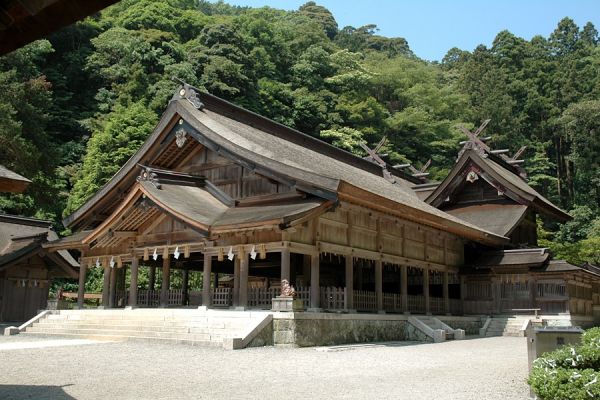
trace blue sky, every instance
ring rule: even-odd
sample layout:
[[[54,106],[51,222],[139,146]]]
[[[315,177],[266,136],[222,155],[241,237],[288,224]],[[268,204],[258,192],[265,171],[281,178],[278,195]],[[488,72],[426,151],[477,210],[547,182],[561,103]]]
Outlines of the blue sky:
[[[470,51],[480,44],[490,45],[497,33],[505,29],[526,39],[539,34],[547,37],[555,28],[560,19],[568,15],[581,27],[590,20],[600,31],[600,0],[497,0],[493,1],[457,0],[450,1],[434,0],[363,0],[359,1],[343,0],[321,0],[316,2],[331,10],[340,28],[349,25],[356,27],[368,24],[376,24],[380,30],[379,34],[390,37],[405,37],[411,48],[419,57],[429,60],[440,60],[450,48],[455,47]],[[230,4],[245,5],[255,7],[267,6],[289,10],[295,10],[308,0],[224,0]]]

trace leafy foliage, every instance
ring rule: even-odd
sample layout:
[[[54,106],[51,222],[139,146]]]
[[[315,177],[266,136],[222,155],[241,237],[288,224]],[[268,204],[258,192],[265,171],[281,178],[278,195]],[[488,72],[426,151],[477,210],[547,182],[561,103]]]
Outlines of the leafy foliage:
[[[581,345],[577,346],[566,345],[559,349],[545,354],[534,361],[533,367],[528,381],[534,391],[540,399],[547,400],[572,399],[577,400],[584,400],[596,398],[600,396],[600,341],[600,328],[593,328],[584,332]]]
[[[292,127],[362,156],[360,141],[373,145],[385,136],[389,139],[384,149],[390,163],[412,162],[417,168],[432,158],[431,177],[440,180],[454,163],[459,143],[464,138],[456,126],[475,127],[485,119],[493,119],[486,132],[492,137],[492,146],[515,151],[523,145],[530,146],[525,156],[531,184],[546,197],[577,215],[582,206],[588,207],[586,221],[560,229],[546,220],[540,228],[548,231],[544,243],[571,261],[598,260],[597,248],[600,232],[589,228],[597,219],[600,197],[599,171],[600,55],[597,30],[590,22],[580,29],[569,17],[561,20],[550,37],[537,36],[528,41],[505,31],[498,33],[491,47],[480,46],[471,52],[451,48],[440,64],[417,59],[405,39],[379,36],[375,25],[339,27],[331,12],[311,0],[296,11],[232,6],[223,2],[184,0],[123,0],[100,13],[0,59],[0,162],[34,181],[25,195],[0,195],[0,210],[54,219],[59,226],[60,217],[74,211],[112,176],[149,134],[175,88],[173,76]]]

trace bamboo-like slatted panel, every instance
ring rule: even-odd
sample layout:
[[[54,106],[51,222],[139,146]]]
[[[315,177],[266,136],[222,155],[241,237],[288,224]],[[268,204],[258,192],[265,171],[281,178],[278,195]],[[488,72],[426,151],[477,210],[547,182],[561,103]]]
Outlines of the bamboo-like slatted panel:
[[[444,300],[443,298],[435,297],[430,297],[430,312],[434,314],[445,314],[446,310],[445,309]]]
[[[216,307],[229,307],[232,303],[232,290],[229,288],[214,288],[212,295],[212,305]]]
[[[540,298],[567,298],[567,289],[565,283],[543,283],[537,282],[537,299],[540,300]]]
[[[358,290],[353,290],[353,294],[354,308],[359,311],[363,311],[376,312],[377,310],[377,300],[375,292]]]
[[[269,287],[271,288],[248,288],[248,306],[251,307],[266,309],[272,309],[272,299],[280,294],[280,288]]]
[[[466,288],[465,299],[474,300],[481,300],[492,299],[492,286],[491,282],[466,282]]]
[[[412,313],[423,314],[426,312],[425,305],[425,297],[421,295],[408,295],[408,310]]]
[[[402,296],[398,294],[392,293],[383,293],[383,307],[386,312],[402,312],[404,309],[402,303]]]
[[[494,313],[494,305],[492,300],[464,300],[464,307],[463,314],[490,314]]]
[[[320,287],[320,294],[321,308],[328,310],[343,310],[345,302],[345,288],[329,287]]]
[[[167,304],[170,305],[183,305],[184,293],[183,289],[172,289],[167,292]]]
[[[449,299],[450,305],[450,313],[453,315],[462,315],[463,313],[462,301],[459,299],[451,299],[453,298]]]
[[[160,304],[160,290],[138,290],[137,297],[137,302],[138,306],[143,307],[158,307]]]
[[[520,299],[529,301],[531,297],[531,289],[530,291],[531,282],[524,282],[504,283],[504,282],[500,284],[500,299]]]
[[[541,314],[552,314],[565,313],[569,311],[569,302],[567,299],[561,300],[537,299],[536,308],[541,308]]]
[[[310,306],[310,286],[299,286],[295,288],[296,294],[296,298],[297,300],[301,300],[303,303],[303,308],[306,309]]]

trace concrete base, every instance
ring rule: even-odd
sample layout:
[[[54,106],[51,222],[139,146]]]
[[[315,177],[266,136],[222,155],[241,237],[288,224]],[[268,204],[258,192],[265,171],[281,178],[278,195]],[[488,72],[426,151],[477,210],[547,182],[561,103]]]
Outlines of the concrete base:
[[[241,306],[233,306],[229,308],[230,310],[235,311],[246,311],[247,309],[247,307]]]
[[[136,306],[127,306],[123,309],[126,310],[130,311],[133,310],[137,308]]]
[[[16,335],[20,332],[18,328],[13,326],[11,326],[4,329],[4,336],[7,336]]]
[[[308,312],[318,313],[323,312],[323,309],[321,308],[308,308],[307,311]]]
[[[199,306],[197,309],[202,312],[206,312],[208,311],[208,307],[206,306]]]
[[[303,301],[297,300],[292,297],[282,296],[278,296],[272,299],[272,311],[283,312],[295,312],[304,311]]]

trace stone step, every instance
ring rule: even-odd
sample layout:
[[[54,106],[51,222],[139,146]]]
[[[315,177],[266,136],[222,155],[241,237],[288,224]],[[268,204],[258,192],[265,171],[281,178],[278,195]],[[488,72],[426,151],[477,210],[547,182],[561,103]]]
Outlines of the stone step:
[[[218,329],[237,328],[242,328],[248,325],[248,323],[252,321],[251,319],[243,320],[237,320],[200,321],[179,321],[175,322],[159,320],[143,320],[145,321],[121,319],[115,320],[91,319],[77,319],[71,320],[49,319],[43,319],[38,322],[41,324],[60,324],[66,326],[72,326],[82,324],[89,324],[111,326],[123,326],[121,325],[145,327],[146,326],[159,326],[175,328],[198,327],[206,327]]]
[[[81,334],[45,332],[21,332],[22,335],[38,337],[57,337],[68,338],[87,339],[103,341],[136,341],[160,343],[179,344],[183,344],[201,346],[222,346],[222,341],[212,341],[169,338],[136,336],[111,335],[99,334],[89,334],[85,335]]]
[[[153,331],[124,330],[102,329],[75,329],[31,327],[27,329],[26,333],[55,334],[65,334],[87,336],[102,336],[125,337],[159,338],[177,340],[204,341],[213,341],[222,342],[224,335],[222,334],[218,334],[212,335],[207,333],[203,334],[194,334]]]
[[[44,322],[46,323],[34,323],[33,327],[44,329],[88,329],[95,330],[109,329],[117,331],[129,330],[131,331],[150,332],[152,331],[170,333],[193,333],[222,334],[230,332],[238,332],[244,328],[242,327],[225,327],[203,326],[176,326],[178,327],[155,325],[142,325],[144,326],[129,324],[109,324],[79,323],[65,324]]]

